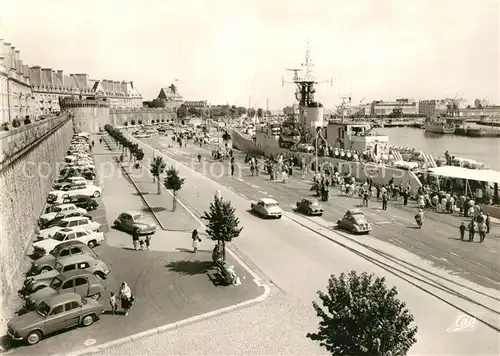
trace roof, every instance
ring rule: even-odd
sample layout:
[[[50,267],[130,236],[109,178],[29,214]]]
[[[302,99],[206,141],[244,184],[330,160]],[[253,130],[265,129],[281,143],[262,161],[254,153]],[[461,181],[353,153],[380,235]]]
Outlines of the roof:
[[[129,211],[125,211],[124,213],[131,215],[144,214],[138,211],[135,211],[131,210]]]
[[[84,218],[88,219],[87,217],[81,216],[77,216],[75,217],[70,217],[62,219],[64,221],[71,221],[78,220],[82,218]]]
[[[43,302],[49,306],[49,307],[70,301],[76,300],[80,301],[82,297],[78,294],[71,292],[65,292],[67,293],[57,294],[50,298],[43,300]]]
[[[266,204],[278,204],[276,200],[269,198],[263,198],[259,200]]]
[[[58,259],[58,261],[61,265],[65,265],[74,263],[78,263],[85,262],[90,260],[94,260],[94,258],[93,257],[89,255],[84,253],[85,254],[79,254],[67,256]]]
[[[59,244],[55,247],[54,246],[54,250],[63,248],[68,246],[77,245],[82,245],[87,246],[86,244],[79,240],[74,239],[72,240],[68,240],[63,242]]]
[[[71,228],[64,228],[58,231],[59,232],[67,233],[81,231],[87,232],[87,229],[79,227],[73,227]],[[67,218],[69,219],[64,219],[62,220],[67,220],[72,218]],[[78,217],[76,218],[80,218],[82,217]]]
[[[84,270],[70,270],[72,271],[67,271],[59,274],[59,279],[65,280],[65,279],[78,276],[86,276],[91,275],[93,274],[89,272]]]
[[[439,167],[431,168],[427,171],[435,175],[453,178],[472,180],[493,183],[500,183],[500,172],[492,170],[470,169],[461,167],[451,166],[443,166]]]

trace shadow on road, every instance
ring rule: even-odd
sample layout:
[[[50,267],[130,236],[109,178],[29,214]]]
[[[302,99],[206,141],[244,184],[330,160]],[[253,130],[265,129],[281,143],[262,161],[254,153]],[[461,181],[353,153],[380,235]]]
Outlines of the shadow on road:
[[[169,270],[175,272],[185,275],[192,275],[205,274],[212,269],[213,265],[213,261],[197,261],[184,260],[180,261],[170,262],[169,264],[165,265]]]
[[[149,195],[151,193],[147,192],[136,192],[132,193],[132,195],[139,196],[145,195]]]
[[[146,212],[151,212],[155,213],[163,211],[166,211],[167,209],[163,207],[154,207],[148,208],[150,207],[145,207],[141,209],[143,210],[141,211]]]

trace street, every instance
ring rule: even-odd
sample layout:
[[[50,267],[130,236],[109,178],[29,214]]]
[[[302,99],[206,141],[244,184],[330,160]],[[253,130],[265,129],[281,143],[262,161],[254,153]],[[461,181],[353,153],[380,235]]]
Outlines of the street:
[[[446,354],[463,355],[482,354],[487,355],[498,354],[499,349],[498,318],[499,295],[497,291],[466,280],[458,275],[454,275],[403,249],[370,236],[359,237],[371,250],[352,241],[351,237],[321,226],[310,219],[287,211],[282,220],[263,220],[248,213],[251,188],[244,191],[242,185],[237,186],[238,193],[180,164],[179,169],[182,176],[186,177],[186,183],[180,193],[181,200],[198,216],[206,209],[216,190],[220,190],[224,198],[230,200],[235,207],[244,229],[242,233],[231,245],[231,249],[248,264],[255,268],[290,300],[300,301],[296,307],[315,315],[310,302],[316,297],[316,291],[325,288],[328,276],[333,273],[337,274],[352,269],[371,272],[386,277],[388,284],[396,286],[402,299],[415,316],[415,321],[419,328],[417,343],[411,350],[411,354]],[[146,155],[144,164],[147,168],[154,151],[146,145],[142,145]],[[265,191],[274,196],[268,189],[268,185],[253,183],[257,195]],[[471,337],[463,338],[463,329],[474,331]],[[293,192],[293,186],[274,182],[269,184],[278,184]],[[293,322],[302,325],[303,318],[296,316]],[[470,321],[465,329],[461,323],[465,317]],[[186,157],[195,161],[195,156],[187,152]],[[170,164],[176,163],[164,155],[165,160]],[[282,202],[284,209],[290,211],[291,207]],[[134,351],[140,353],[140,348],[134,347]],[[274,322],[271,314],[268,322]],[[181,352],[173,348],[172,353]],[[176,147],[176,151],[185,151]],[[469,244],[475,247],[480,244]],[[329,217],[325,214],[324,221]]]

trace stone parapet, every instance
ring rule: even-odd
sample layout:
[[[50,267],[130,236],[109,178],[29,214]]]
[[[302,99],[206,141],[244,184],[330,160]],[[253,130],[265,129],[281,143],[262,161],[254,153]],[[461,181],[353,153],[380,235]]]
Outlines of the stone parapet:
[[[16,128],[14,128],[9,131],[0,131],[0,172],[13,162],[34,144],[43,139],[53,131],[71,120],[68,114],[52,118]]]

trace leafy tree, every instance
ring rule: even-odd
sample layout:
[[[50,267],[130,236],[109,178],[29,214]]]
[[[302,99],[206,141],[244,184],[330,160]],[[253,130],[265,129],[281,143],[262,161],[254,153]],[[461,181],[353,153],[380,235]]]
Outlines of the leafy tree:
[[[177,169],[173,166],[172,166],[167,169],[166,173],[166,177],[164,180],[164,184],[165,188],[173,191],[173,211],[176,211],[177,199],[177,193],[182,187],[185,181],[185,178],[181,178]]]
[[[136,122],[133,118],[131,121],[131,125],[135,125],[136,123]]]
[[[177,117],[180,119],[184,118],[188,115],[188,111],[187,107],[183,104],[181,104],[177,110]]]
[[[246,114],[247,110],[245,107],[237,107],[238,116],[242,116],[242,115]]]
[[[226,130],[222,136],[222,138],[224,141],[228,141],[231,140],[231,136],[230,135]]]
[[[263,110],[262,108],[258,108],[257,111],[257,116],[260,118],[264,117],[263,116]]]
[[[143,122],[140,118],[138,121],[139,126],[140,125],[144,124],[143,123]]]
[[[194,116],[200,116],[199,110],[197,108],[193,107],[189,107],[187,110],[189,115]]]
[[[212,240],[217,241],[219,245],[222,245],[223,258],[225,261],[225,243],[230,242],[235,238],[239,236],[243,228],[239,226],[239,220],[235,214],[235,208],[232,206],[230,201],[224,201],[222,197],[216,195],[213,202],[210,204],[209,211],[205,212],[202,218],[207,220],[208,224],[206,232],[210,236]]]
[[[124,126],[128,127],[126,126],[128,126],[128,122],[124,122]]]
[[[142,149],[138,149],[134,154],[135,155],[136,161],[142,161],[144,157],[144,153]]]
[[[153,160],[150,165],[150,171],[154,178],[156,178],[158,185],[157,194],[161,194],[160,178],[159,178],[162,173],[164,172],[166,165],[162,157],[161,156],[157,156],[153,158]]]
[[[254,117],[256,112],[254,108],[250,108],[247,113],[248,117]]]
[[[151,119],[151,123],[154,124],[155,122],[154,118],[152,121]]]
[[[397,291],[395,287],[388,289],[385,284],[385,278],[377,278],[364,272],[359,275],[354,270],[347,275],[343,273],[338,278],[333,275],[329,278],[327,293],[319,291],[318,293],[322,306],[313,301],[313,306],[319,318],[319,331],[315,333],[308,333],[307,337],[312,340],[317,341],[333,355],[383,356],[390,355],[405,355],[410,348],[416,341],[417,326],[410,326],[414,319],[410,312],[405,308],[405,303],[397,299]]]
[[[292,106],[287,106],[283,108],[283,113],[286,115],[292,114],[293,112],[294,111]]]
[[[475,108],[478,109],[483,109],[483,106],[480,99],[475,99],[474,104]]]

